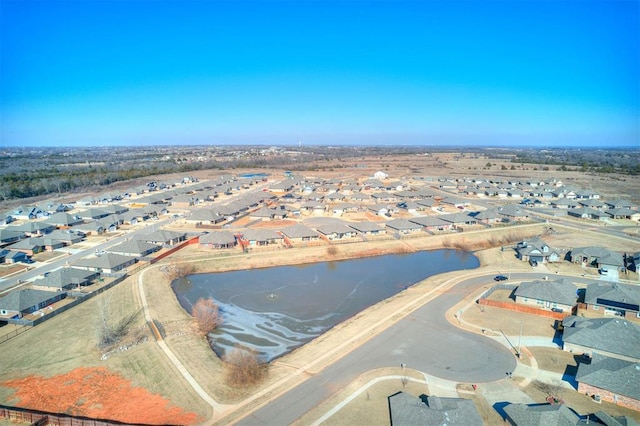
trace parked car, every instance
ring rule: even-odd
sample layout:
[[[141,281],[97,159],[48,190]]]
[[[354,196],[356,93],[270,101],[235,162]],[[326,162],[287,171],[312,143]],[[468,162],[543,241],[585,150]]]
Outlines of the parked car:
[[[538,266],[538,262],[536,260],[532,259],[531,260],[530,258],[529,263],[532,267],[534,267]]]
[[[496,281],[504,281],[508,280],[508,277],[503,275],[498,275],[493,279]]]

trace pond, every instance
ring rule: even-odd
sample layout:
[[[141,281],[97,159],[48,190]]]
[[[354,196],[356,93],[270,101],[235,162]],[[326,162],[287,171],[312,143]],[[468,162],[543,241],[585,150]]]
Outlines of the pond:
[[[370,306],[390,297],[427,277],[450,271],[475,268],[479,266],[479,260],[469,253],[455,250],[436,250],[405,254],[388,255],[349,260],[208,274],[195,274],[173,282],[172,288],[184,309],[191,313],[193,304],[200,298],[212,297],[219,306],[223,322],[217,330],[209,335],[213,350],[221,356],[230,349],[237,346],[252,348],[258,352],[264,360],[270,361],[300,346]]]

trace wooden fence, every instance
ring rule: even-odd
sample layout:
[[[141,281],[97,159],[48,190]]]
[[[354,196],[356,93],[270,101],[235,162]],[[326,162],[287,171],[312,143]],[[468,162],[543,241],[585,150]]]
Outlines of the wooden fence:
[[[56,426],[108,426],[131,425],[131,423],[125,423],[109,420],[92,419],[83,417],[75,417],[67,415],[57,414],[20,408],[11,408],[0,405],[0,419],[5,419],[11,422],[28,422],[32,425],[39,426],[51,425]],[[145,426],[144,424],[135,424],[133,425]]]

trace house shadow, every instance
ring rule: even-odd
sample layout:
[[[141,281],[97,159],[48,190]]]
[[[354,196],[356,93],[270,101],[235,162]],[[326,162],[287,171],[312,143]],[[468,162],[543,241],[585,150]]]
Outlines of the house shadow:
[[[504,409],[505,407],[511,404],[511,402],[505,401],[501,401],[503,402],[498,402],[494,403],[492,407],[494,408],[502,418],[504,421],[507,417],[507,415]]]
[[[591,360],[583,355],[574,355],[573,357],[577,365],[569,365],[568,363],[563,373],[562,380],[567,383],[569,383],[576,391],[578,388],[578,384],[576,378],[578,367],[581,363],[589,363]]]
[[[560,349],[561,348],[563,347],[563,342],[562,335],[563,337],[562,326],[562,321],[560,320],[555,320],[555,322],[553,326],[552,326],[555,330],[555,331],[552,342],[557,345]]]

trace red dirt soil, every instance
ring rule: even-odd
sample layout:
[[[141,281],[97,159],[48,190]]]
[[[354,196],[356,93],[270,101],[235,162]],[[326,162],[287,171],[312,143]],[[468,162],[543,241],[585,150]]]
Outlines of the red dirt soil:
[[[131,382],[103,367],[97,368],[77,368],[65,374],[49,378],[36,376],[2,382],[2,386],[16,389],[15,398],[19,399],[16,405],[22,408],[107,420],[114,420],[125,423],[192,425],[199,420],[197,414],[186,412],[181,408],[170,405],[169,401],[142,388],[132,386]]]

